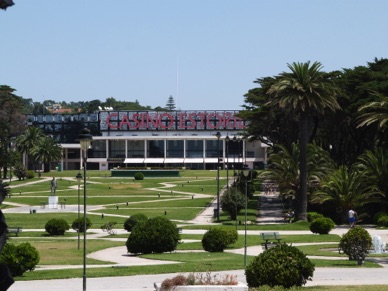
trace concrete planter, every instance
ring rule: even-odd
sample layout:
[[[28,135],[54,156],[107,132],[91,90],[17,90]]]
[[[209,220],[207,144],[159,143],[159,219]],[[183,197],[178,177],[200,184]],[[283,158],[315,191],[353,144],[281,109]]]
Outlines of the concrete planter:
[[[199,285],[181,286],[177,286],[171,289],[171,290],[178,291],[248,291],[248,286],[244,284],[239,282],[237,285]],[[154,283],[155,291],[161,291],[161,283]]]

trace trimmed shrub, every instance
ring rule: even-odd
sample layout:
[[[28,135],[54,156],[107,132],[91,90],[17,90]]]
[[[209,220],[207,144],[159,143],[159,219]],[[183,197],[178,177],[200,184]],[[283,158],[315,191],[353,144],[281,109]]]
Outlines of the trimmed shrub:
[[[307,218],[308,222],[311,222],[318,218],[322,218],[325,217],[321,214],[317,212],[308,212],[307,214]]]
[[[84,231],[84,218],[82,217],[80,217],[79,221],[78,218],[74,220],[71,227],[72,227],[72,229],[78,232],[83,233]],[[86,218],[86,232],[92,225],[92,224],[89,218],[87,216]]]
[[[378,221],[381,217],[386,216],[388,215],[388,213],[383,211],[379,211],[381,212],[376,212],[378,213],[374,214],[373,218],[373,222],[376,224],[378,224]]]
[[[231,220],[236,220],[236,218],[239,213],[245,206],[245,195],[239,192],[237,188],[235,187],[231,187],[222,195],[221,200],[221,206],[222,210],[229,213],[231,218]]]
[[[245,271],[247,284],[251,288],[266,285],[273,287],[276,286],[282,286],[286,288],[289,288],[293,286],[301,286],[311,279],[315,270],[314,265],[300,250],[295,247],[284,244],[280,244],[275,247],[265,251],[253,259],[249,265],[247,266]]]
[[[32,170],[28,170],[26,176],[27,179],[33,179],[35,176],[35,172]]]
[[[32,271],[39,262],[40,258],[39,253],[36,248],[29,243],[25,242],[18,245],[17,246],[11,243],[6,243],[4,246],[0,255],[0,263],[5,264],[9,267],[12,276],[21,276],[27,271]]]
[[[372,245],[372,239],[368,232],[364,228],[357,226],[348,231],[347,233],[342,236],[339,246],[342,251],[349,256],[349,260],[357,260],[359,265],[363,263]]]
[[[25,166],[21,164],[18,164],[14,166],[13,171],[14,175],[20,180],[24,180],[26,177],[28,172],[26,167]]]
[[[134,175],[134,179],[137,180],[144,180],[144,174],[140,172],[136,172]]]
[[[50,219],[45,225],[45,229],[49,234],[50,235],[64,235],[64,234],[68,229],[69,231],[69,225],[66,220],[59,218],[52,218],[54,219]]]
[[[235,243],[238,239],[238,233],[236,229],[234,228],[225,228],[225,230],[227,234],[227,245],[229,245]]]
[[[323,217],[321,218],[317,218],[313,220],[310,224],[310,231],[314,233],[323,234],[328,234],[335,226],[335,224],[333,220],[329,218]]]
[[[384,215],[380,217],[377,222],[377,225],[383,227],[388,227],[388,215]]]
[[[140,214],[135,214],[130,216],[130,217],[125,220],[124,225],[124,229],[128,231],[129,232],[131,232],[134,227],[140,223],[144,222],[149,218],[144,214],[138,213]]]
[[[156,217],[149,219],[143,223],[138,224],[137,226],[133,228],[127,240],[126,244],[128,252],[133,253],[144,253],[142,254],[157,253],[170,252],[175,250],[180,239],[179,231],[175,224],[166,218],[162,217]]]
[[[223,252],[226,247],[230,244],[236,242],[238,237],[237,232],[238,231],[230,229],[219,227],[213,227],[204,234],[202,241],[202,246],[205,251],[212,252]]]

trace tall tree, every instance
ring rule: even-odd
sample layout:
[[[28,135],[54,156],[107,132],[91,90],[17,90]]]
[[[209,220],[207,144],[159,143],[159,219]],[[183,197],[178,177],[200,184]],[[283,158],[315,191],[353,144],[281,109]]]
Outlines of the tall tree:
[[[44,133],[40,128],[32,126],[29,126],[25,132],[17,138],[17,146],[19,150],[23,153],[24,157],[23,165],[29,168],[29,160],[28,158],[31,153],[31,151],[36,145],[40,143],[41,139],[45,138],[44,137]]]
[[[54,139],[52,137],[48,136],[44,136],[44,137],[40,139],[38,144],[31,150],[31,154],[34,156],[35,160],[39,161],[47,165],[47,167],[45,167],[45,171],[51,171],[51,163],[55,161],[61,161],[62,157],[62,149],[60,145],[56,143]]]
[[[1,85],[0,88],[0,153],[1,151],[0,160],[0,165],[3,169],[3,178],[6,179],[8,169],[10,148],[16,136],[23,132],[25,128],[25,116],[21,113],[20,109],[22,105],[22,98],[14,94],[15,91],[16,90],[6,85]]]
[[[388,95],[380,94],[376,92],[371,93],[376,99],[373,101],[367,103],[359,108],[358,110],[360,114],[358,120],[360,121],[358,127],[369,126],[374,125],[372,124],[377,124],[378,128],[380,132],[379,137],[376,141],[377,145],[383,146],[387,146],[386,131],[388,128]]]
[[[292,150],[292,144],[297,142],[298,130],[298,120],[289,112],[285,112],[278,107],[266,106],[271,97],[267,93],[268,89],[276,82],[276,79],[271,77],[266,77],[253,81],[260,87],[249,90],[245,97],[246,105],[242,105],[245,109],[239,112],[239,117],[249,121],[249,125],[244,132],[250,139],[254,138],[271,147],[280,144],[284,146],[289,150]]]
[[[292,73],[284,72],[279,75],[277,81],[269,88],[268,93],[272,98],[268,103],[269,106],[277,106],[287,112],[292,112],[299,120],[299,147],[300,153],[299,157],[300,177],[300,188],[296,197],[296,220],[307,220],[307,161],[306,157],[307,153],[307,145],[309,142],[309,124],[314,116],[318,114],[323,114],[326,108],[333,111],[340,108],[336,98],[338,91],[337,87],[334,85],[328,74],[321,71],[322,67],[321,63],[315,61],[312,65],[309,61],[305,63],[298,63],[287,64]]]
[[[169,97],[167,102],[166,105],[165,109],[171,111],[176,109],[175,101],[172,95],[169,96],[171,97]]]

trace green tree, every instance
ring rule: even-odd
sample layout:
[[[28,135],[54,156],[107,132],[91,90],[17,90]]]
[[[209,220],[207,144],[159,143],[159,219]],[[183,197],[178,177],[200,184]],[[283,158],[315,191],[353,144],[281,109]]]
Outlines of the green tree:
[[[176,109],[175,101],[172,95],[169,96],[171,97],[169,97],[167,102],[166,105],[165,109],[171,111]]]
[[[276,144],[281,144],[290,150],[291,145],[297,142],[298,132],[298,121],[294,115],[290,112],[286,112],[279,107],[271,106],[265,106],[271,98],[267,92],[276,81],[276,79],[272,77],[266,77],[255,80],[254,82],[260,87],[249,90],[247,94],[245,94],[245,101],[244,110],[239,112],[239,116],[243,119],[249,121],[249,126],[246,128],[244,133],[251,138],[253,137],[270,146],[271,147]]]
[[[374,182],[384,194],[388,201],[388,150],[383,148],[375,148],[373,151],[369,150],[365,151],[359,158],[359,162],[355,165],[363,172],[366,177]]]
[[[322,187],[313,194],[312,202],[322,204],[328,203],[335,206],[337,213],[341,214],[342,222],[345,222],[347,218],[347,213],[349,209],[353,209],[359,214],[358,217],[362,217],[364,206],[373,203],[381,203],[383,200],[383,195],[376,185],[373,184],[373,181],[361,171],[355,167],[350,169],[345,166],[340,166],[339,168],[328,175],[322,183]]]
[[[367,126],[373,123],[378,123],[379,128],[387,127],[388,123],[388,96],[374,92],[372,95],[376,97],[377,100],[368,103],[360,107],[358,110],[361,113],[359,117],[360,122],[358,126]]]
[[[40,128],[32,126],[29,126],[25,132],[17,138],[17,146],[21,153],[22,152],[24,156],[24,159],[23,164],[28,168],[26,169],[31,169],[31,167],[29,167],[29,161],[28,159],[31,152],[34,147],[44,138],[44,134],[42,130]]]
[[[236,220],[237,216],[242,209],[244,209],[245,205],[245,193],[244,195],[235,187],[231,187],[222,195],[221,200],[221,207],[223,211],[228,212],[231,218],[231,220]]]
[[[21,110],[22,98],[14,94],[15,91],[16,90],[6,85],[1,85],[0,88],[0,166],[3,170],[3,176],[4,180],[7,176],[7,173],[10,160],[10,148],[14,140],[20,133],[24,131],[25,125],[25,116],[21,114]]]
[[[387,147],[388,130],[388,95],[384,95],[376,92],[374,92],[370,95],[374,96],[375,100],[369,102],[364,105],[359,107],[358,111],[360,114],[357,119],[359,122],[358,127],[365,127],[368,129],[372,128],[373,129],[372,125],[377,125],[377,128],[375,136],[375,144],[378,146],[383,146]]]
[[[271,87],[268,92],[272,99],[267,104],[271,106],[278,106],[285,111],[292,111],[299,119],[299,147],[300,153],[299,158],[300,182],[300,188],[296,197],[296,216],[297,220],[307,220],[307,151],[307,145],[309,142],[309,123],[315,114],[323,114],[326,108],[334,111],[340,107],[336,99],[338,90],[328,75],[321,71],[322,66],[318,61],[310,65],[310,61],[305,63],[297,63],[287,64],[292,73],[284,72],[279,75],[278,80]]]
[[[44,137],[40,139],[38,143],[35,147],[31,149],[31,153],[35,160],[40,161],[43,163],[47,164],[47,167],[45,167],[45,171],[51,171],[51,163],[57,161],[55,162],[61,161],[62,157],[62,149],[61,147],[52,137],[48,136],[44,136]]]
[[[269,165],[268,169],[261,174],[261,177],[265,179],[269,179],[277,183],[281,194],[295,198],[300,186],[299,155],[300,152],[297,144],[293,144],[291,151],[288,151],[283,145],[276,146],[270,154],[268,159]],[[314,144],[308,144],[307,149],[307,170],[308,182],[307,193],[310,194],[318,187],[319,187],[324,177],[334,169],[334,163],[330,158],[328,153],[318,146]]]

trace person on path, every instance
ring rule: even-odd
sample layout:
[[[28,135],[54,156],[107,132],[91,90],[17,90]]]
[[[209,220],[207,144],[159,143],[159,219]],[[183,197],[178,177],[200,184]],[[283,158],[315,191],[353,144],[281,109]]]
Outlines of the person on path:
[[[355,211],[351,209],[350,209],[348,213],[349,223],[350,228],[353,228],[356,224],[356,219],[357,215],[356,211]]]

